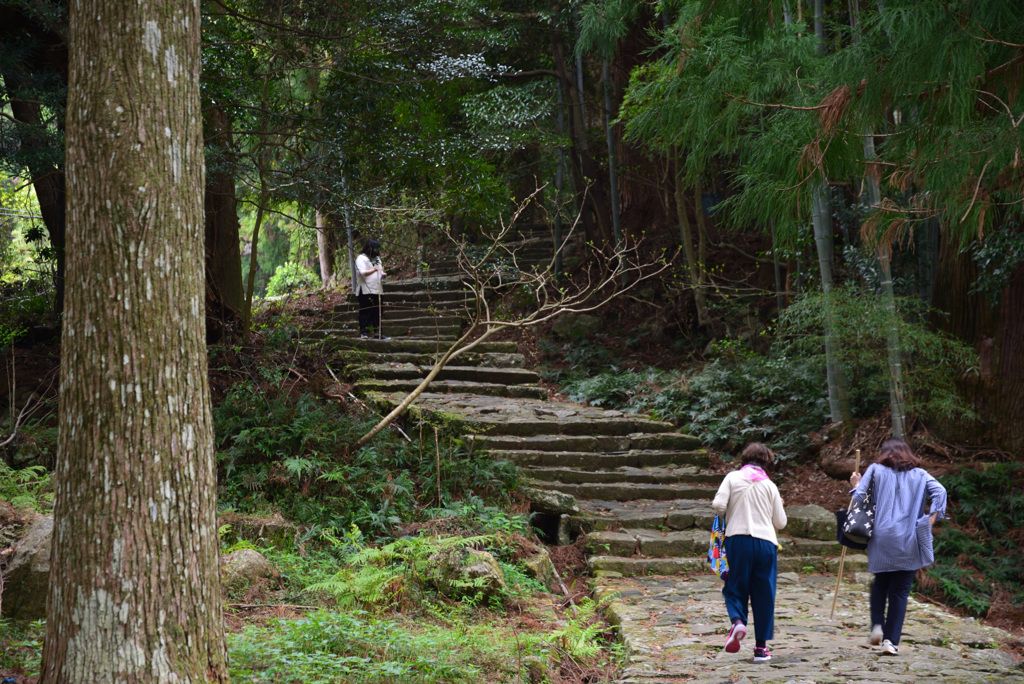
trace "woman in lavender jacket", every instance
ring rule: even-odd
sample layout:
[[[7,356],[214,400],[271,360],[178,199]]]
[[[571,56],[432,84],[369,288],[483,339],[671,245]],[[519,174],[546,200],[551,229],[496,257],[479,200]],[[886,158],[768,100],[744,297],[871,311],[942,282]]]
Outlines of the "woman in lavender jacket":
[[[882,645],[883,655],[897,655],[910,590],[916,571],[931,564],[934,560],[931,529],[937,519],[944,518],[947,500],[946,489],[932,476],[920,467],[920,460],[903,440],[891,439],[882,445],[879,461],[868,467],[863,477],[855,471],[850,477],[855,501],[863,501],[870,486],[875,504],[874,530],[867,547],[869,571],[875,575],[870,594],[871,633],[869,642],[873,645]],[[926,499],[930,501],[929,513],[925,514]]]

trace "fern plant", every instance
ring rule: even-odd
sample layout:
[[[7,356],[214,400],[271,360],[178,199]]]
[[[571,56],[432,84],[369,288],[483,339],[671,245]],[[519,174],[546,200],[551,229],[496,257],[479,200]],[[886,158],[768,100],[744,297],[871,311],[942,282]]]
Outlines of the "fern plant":
[[[383,609],[403,604],[415,596],[421,595],[431,580],[436,580],[436,559],[441,554],[461,549],[487,545],[495,539],[491,534],[466,537],[404,537],[379,547],[364,544],[359,528],[353,525],[350,532],[341,540],[328,531],[323,537],[334,545],[353,551],[345,560],[345,566],[331,578],[308,586],[309,591],[324,592],[337,598],[339,605],[345,607],[358,606],[365,609]],[[479,581],[452,579],[453,586],[474,595],[482,586]]]

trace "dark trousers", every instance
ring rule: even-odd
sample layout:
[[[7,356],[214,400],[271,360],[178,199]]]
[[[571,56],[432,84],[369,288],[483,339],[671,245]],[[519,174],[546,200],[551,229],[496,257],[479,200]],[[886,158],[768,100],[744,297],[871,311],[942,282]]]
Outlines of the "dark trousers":
[[[380,328],[381,310],[380,302],[381,298],[379,294],[360,293],[357,296],[359,307],[359,312],[358,317],[360,334],[366,334],[376,336],[380,336],[381,332]]]
[[[876,573],[870,592],[870,609],[872,625],[882,625],[884,639],[888,639],[895,645],[899,644],[906,612],[909,594],[915,575],[915,571],[892,571]],[[886,602],[888,602],[888,612],[886,613]]]
[[[777,573],[777,547],[768,541],[747,535],[726,536],[725,543],[729,572],[722,591],[731,622],[737,618],[747,624],[748,601],[753,610],[756,641],[767,641],[773,638],[774,613]]]

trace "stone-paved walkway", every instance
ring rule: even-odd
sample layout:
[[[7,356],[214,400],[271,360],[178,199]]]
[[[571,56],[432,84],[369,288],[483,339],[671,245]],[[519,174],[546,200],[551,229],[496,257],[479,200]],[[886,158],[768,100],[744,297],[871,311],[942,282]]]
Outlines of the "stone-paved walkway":
[[[999,648],[1011,638],[1006,632],[983,626],[973,619],[961,619],[938,607],[911,599],[898,656],[882,656],[879,647],[868,646],[868,573],[861,572],[842,583],[833,620],[829,617],[836,581],[834,576],[780,573],[776,606],[775,638],[769,645],[773,658],[768,664],[753,664],[753,622],[739,654],[723,652],[728,622],[721,593],[722,583],[712,574],[620,578],[599,576],[592,583],[598,598],[612,596],[607,610],[628,650],[628,665],[620,683],[637,684],[689,681],[695,684],[821,684],[898,682],[903,683],[1024,683],[1024,669],[1011,653]]]

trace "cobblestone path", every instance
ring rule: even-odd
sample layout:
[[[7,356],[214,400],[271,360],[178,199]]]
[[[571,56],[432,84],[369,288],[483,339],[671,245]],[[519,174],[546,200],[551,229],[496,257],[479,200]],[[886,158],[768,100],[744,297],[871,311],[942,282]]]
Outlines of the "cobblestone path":
[[[727,621],[719,580],[711,574],[622,578],[599,576],[591,582],[599,598],[613,595],[608,612],[629,652],[628,665],[621,683],[646,684],[687,681],[699,684],[777,683],[781,684],[902,683],[1024,683],[1024,670],[1011,653],[1000,649],[1011,635],[953,615],[939,607],[911,599],[898,656],[882,656],[879,647],[868,646],[868,572],[855,573],[841,586],[833,620],[829,617],[836,583],[835,576],[798,574],[780,572],[776,608],[775,638],[769,645],[773,660],[765,664],[752,663],[753,627],[738,654],[724,653]]]

